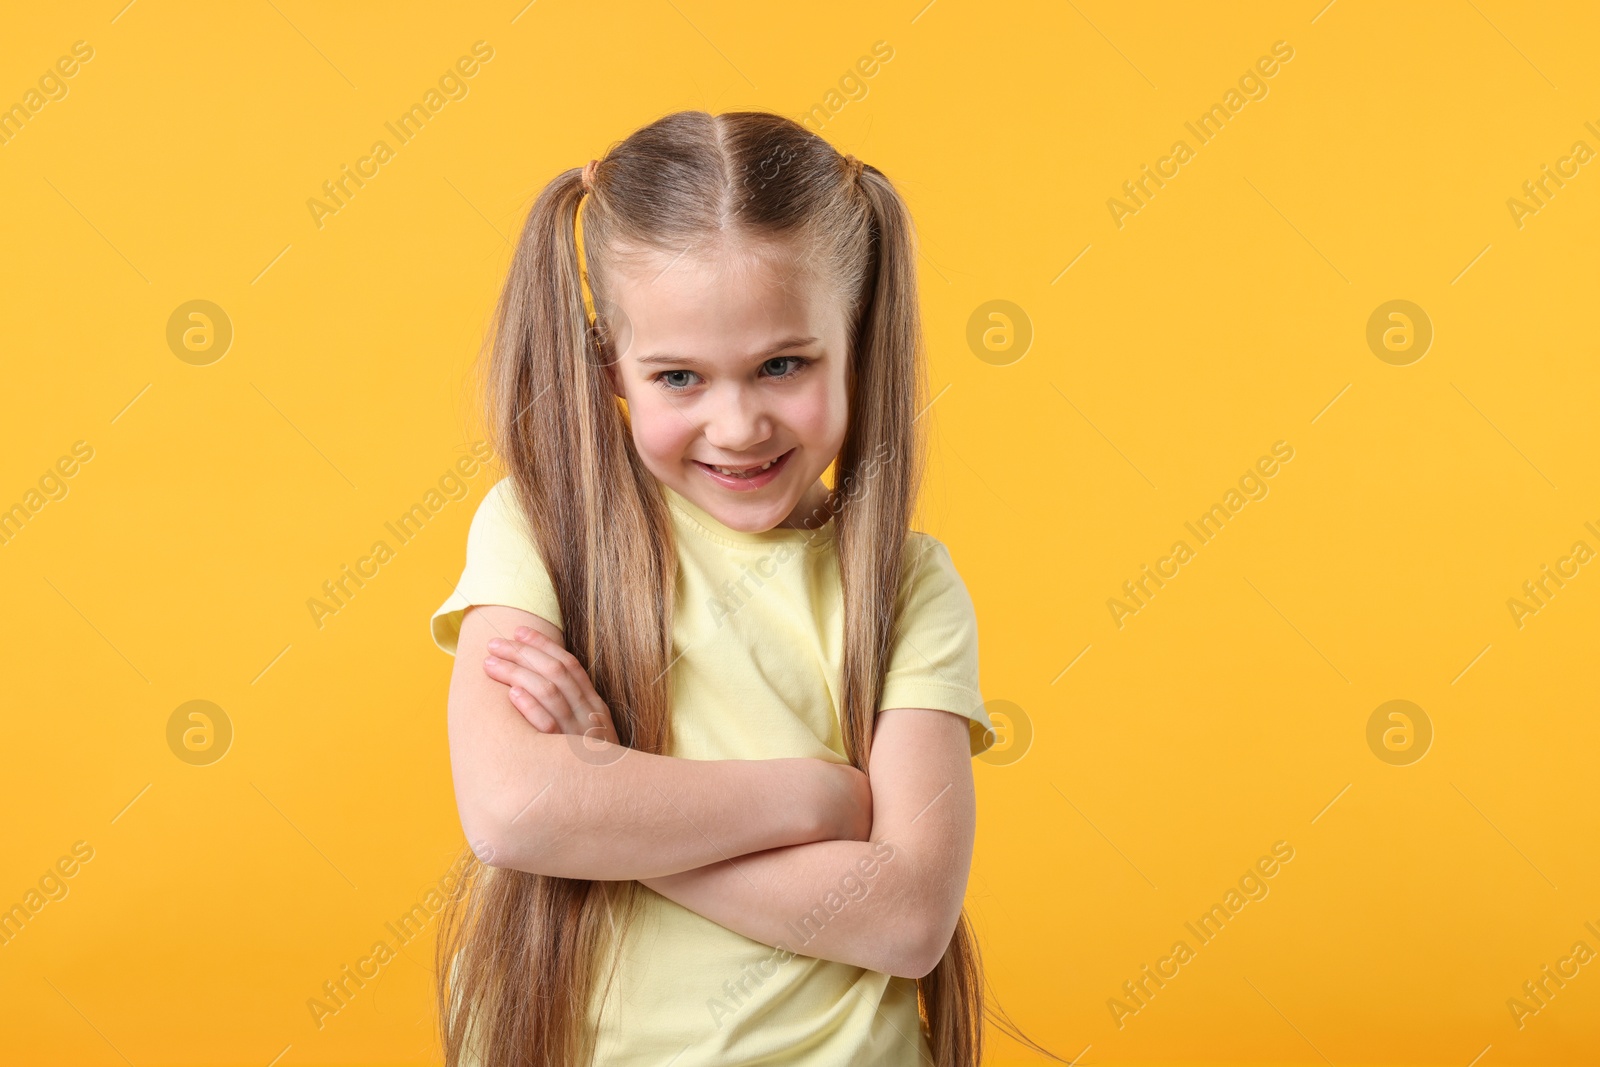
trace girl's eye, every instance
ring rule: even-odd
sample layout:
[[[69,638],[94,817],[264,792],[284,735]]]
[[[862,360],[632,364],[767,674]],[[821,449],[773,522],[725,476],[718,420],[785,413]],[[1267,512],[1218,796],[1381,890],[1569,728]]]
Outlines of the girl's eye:
[[[774,379],[785,380],[795,377],[815,360],[795,356],[782,356],[766,361],[763,368],[770,368],[775,364],[786,365],[782,372],[767,375]],[[655,375],[653,380],[666,392],[686,392],[690,383],[681,381],[677,376],[693,376],[695,372],[684,370],[669,370]]]
[[[796,356],[783,356],[767,361],[766,366],[770,366],[775,363],[783,364],[791,363],[796,365],[792,372],[788,371],[772,376],[779,378],[793,377],[813,361]]]
[[[682,391],[687,388],[687,384],[681,385],[674,383],[669,384],[666,380],[671,376],[682,375],[690,375],[694,372],[683,370],[675,370],[663,372],[655,376],[655,380],[660,384],[668,391]]]

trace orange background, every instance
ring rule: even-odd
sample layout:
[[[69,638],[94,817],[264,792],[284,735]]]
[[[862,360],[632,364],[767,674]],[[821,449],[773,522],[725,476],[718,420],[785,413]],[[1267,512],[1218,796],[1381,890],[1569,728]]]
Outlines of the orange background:
[[[759,107],[798,117],[895,180],[918,222],[936,433],[920,525],[948,544],[980,612],[984,693],[1005,737],[976,767],[981,817],[968,901],[1001,1004],[1037,1040],[1093,1063],[1584,1064],[1600,1046],[1600,964],[1561,963],[1579,942],[1600,951],[1595,685],[1600,566],[1570,553],[1600,549],[1595,300],[1600,165],[1572,151],[1600,149],[1599,18],[1578,3],[1119,5],[830,4],[757,12],[732,4],[213,5],[110,1],[19,8],[0,37],[0,105],[23,102],[78,40],[94,50],[0,145],[5,388],[0,395],[0,505],[28,515],[0,546],[6,684],[0,908],[23,902],[63,857],[64,888],[0,948],[0,1062],[73,1065],[434,1063],[431,922],[320,1027],[306,1003],[429,897],[462,848],[443,729],[449,661],[429,641],[426,618],[454,586],[471,511],[498,473],[449,474],[482,437],[467,376],[523,216],[542,184],[668,110]],[[316,221],[307,205],[480,40],[494,55],[339,210]],[[1209,944],[1188,930],[1281,841],[1294,852],[1226,922]],[[210,702],[233,733],[221,760],[185,763],[180,705]],[[306,603],[383,538],[396,550],[320,627]],[[180,358],[168,321],[194,299],[218,307],[233,336]],[[1220,103],[1282,41],[1293,56],[1244,86],[1222,130],[1204,143],[1186,126]],[[1508,604],[1549,567],[1567,567],[1566,583],[1520,619]],[[1571,975],[1535,1014],[1507,1007],[1549,965]],[[384,527],[438,488],[436,513],[403,545]],[[1509,205],[1549,165],[1569,175],[1534,212]],[[1204,544],[1184,525],[1231,501],[1237,512]],[[1123,989],[1149,964],[1173,976],[1139,1003]],[[1172,576],[1133,603],[1123,589],[1150,565]],[[1281,440],[1294,454],[1259,481],[1241,479]],[[1149,165],[1170,175],[1135,203],[1124,191]],[[1039,1062],[993,1033],[993,1064]],[[850,79],[880,40],[893,57]]]

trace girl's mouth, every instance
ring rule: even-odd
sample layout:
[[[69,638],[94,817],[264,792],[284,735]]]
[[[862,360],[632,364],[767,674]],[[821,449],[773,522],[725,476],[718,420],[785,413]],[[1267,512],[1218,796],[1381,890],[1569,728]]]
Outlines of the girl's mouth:
[[[720,486],[738,491],[752,491],[771,483],[782,471],[795,450],[791,448],[771,462],[764,468],[759,465],[747,468],[720,468],[694,460],[695,465]]]

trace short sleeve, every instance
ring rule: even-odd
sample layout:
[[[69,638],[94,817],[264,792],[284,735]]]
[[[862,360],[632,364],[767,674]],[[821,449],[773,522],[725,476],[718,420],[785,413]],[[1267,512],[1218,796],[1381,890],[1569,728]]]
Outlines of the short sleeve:
[[[971,754],[975,756],[993,746],[996,739],[979,686],[977,624],[973,602],[943,543],[929,535],[913,530],[905,541],[906,574],[897,601],[897,626],[890,643],[890,655],[878,709],[917,708],[955,712],[968,718]]]
[[[470,606],[494,604],[519,608],[562,627],[559,604],[552,582],[516,500],[511,478],[504,478],[490,488],[474,514],[467,537],[465,566],[453,593],[431,616],[430,629],[434,643],[454,656],[465,610]]]

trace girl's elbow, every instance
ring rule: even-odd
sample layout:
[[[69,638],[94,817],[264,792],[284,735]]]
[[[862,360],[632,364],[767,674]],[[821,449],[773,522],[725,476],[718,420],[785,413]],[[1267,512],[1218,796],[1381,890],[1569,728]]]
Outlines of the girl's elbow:
[[[909,947],[894,954],[894,959],[889,962],[885,968],[885,972],[895,977],[918,980],[932,972],[942,957],[933,957],[925,950]]]
[[[942,959],[949,943],[948,938],[941,944],[925,940],[915,945],[907,960],[901,976],[913,979],[921,979],[933,971]]]
[[[919,980],[931,972],[937,964],[935,960],[933,966],[927,966],[920,959],[914,960],[908,958],[903,965],[890,966],[887,971],[891,976],[913,980]]]
[[[912,940],[912,949],[907,965],[908,977],[919,979],[932,972],[942,960],[948,951],[960,918],[959,910],[955,917],[949,920],[926,924]]]
[[[935,969],[947,950],[953,930],[930,930],[927,924],[916,924],[908,919],[900,928],[899,935],[887,949],[882,969],[892,976],[915,980],[923,978]]]
[[[615,878],[610,871],[602,869],[589,850],[578,849],[571,835],[553,835],[529,814],[519,819],[523,812],[495,811],[491,805],[470,815],[463,808],[461,821],[464,832],[475,853],[484,865],[551,877],[592,879]]]
[[[937,958],[929,959],[931,950],[922,930],[917,929],[908,916],[875,925],[862,936],[853,938],[849,948],[822,957],[899,978],[918,979],[929,973],[937,963]]]
[[[482,805],[469,805],[458,802],[458,814],[462,831],[478,861],[485,866],[506,866],[508,858],[503,847],[505,836],[491,812]]]
[[[914,882],[904,890],[902,898],[908,905],[898,910],[895,920],[885,924],[884,929],[893,931],[892,941],[882,946],[886,958],[881,969],[896,977],[920,979],[932,972],[947,953],[961,916],[962,900],[952,901],[933,895],[926,885]]]
[[[533,868],[533,858],[547,852],[536,836],[538,823],[521,812],[502,802],[503,797],[492,792],[482,792],[474,796],[458,796],[457,803],[459,819],[464,835],[481,863],[487,866],[523,870],[532,873],[547,873]]]

